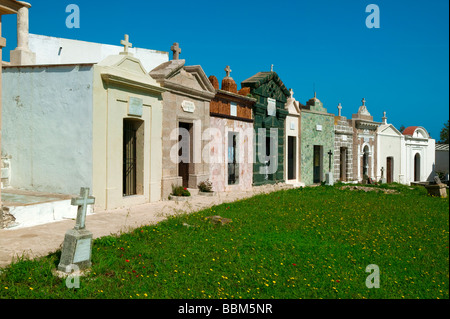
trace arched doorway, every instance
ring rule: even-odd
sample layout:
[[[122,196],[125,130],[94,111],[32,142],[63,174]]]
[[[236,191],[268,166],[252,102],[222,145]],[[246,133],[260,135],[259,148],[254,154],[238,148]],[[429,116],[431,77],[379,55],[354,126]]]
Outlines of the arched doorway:
[[[417,153],[416,154],[414,157],[414,181],[419,182],[420,182],[420,155],[421,154]]]

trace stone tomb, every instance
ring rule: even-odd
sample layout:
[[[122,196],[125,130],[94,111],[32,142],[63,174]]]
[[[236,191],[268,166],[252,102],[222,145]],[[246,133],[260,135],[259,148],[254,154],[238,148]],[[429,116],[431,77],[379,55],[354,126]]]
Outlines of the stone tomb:
[[[286,118],[285,125],[285,176],[286,183],[298,186],[305,186],[301,181],[301,150],[300,146],[301,134],[301,104],[293,97],[294,93],[292,89],[290,89],[290,96],[287,101],[285,108],[289,113]]]
[[[172,190],[172,185],[195,189],[199,183],[208,179],[210,174],[209,165],[209,153],[202,153],[209,142],[204,133],[210,126],[210,114],[209,109],[211,100],[215,95],[215,90],[200,65],[186,66],[184,60],[178,58],[181,50],[176,42],[172,47],[173,59],[156,67],[150,72],[150,76],[166,90],[162,95],[163,112],[162,127],[162,173],[161,192],[163,200],[167,200]]]
[[[253,180],[253,128],[252,109],[255,99],[238,93],[236,83],[230,75],[231,70],[229,66],[225,67],[226,76],[222,81],[222,88],[219,90],[219,83],[216,77],[212,75],[209,79],[216,90],[216,95],[210,104],[211,145],[210,164],[212,186],[214,191],[227,191],[238,190],[245,191],[251,189]]]
[[[377,129],[381,123],[373,121],[373,118],[365,105],[366,101],[363,97],[362,104],[359,108],[357,114],[352,114],[352,119],[348,121],[351,125],[353,130],[353,178],[359,181],[365,180],[369,181],[376,179],[377,165]]]
[[[315,92],[314,97],[308,100],[305,105],[302,105],[301,126],[301,157],[302,179],[305,185],[318,184],[322,182],[326,182],[326,173],[329,173],[333,165],[333,157],[328,154],[329,152],[333,153],[335,145],[334,114],[328,113],[322,102],[317,97]],[[328,174],[328,181],[330,181],[331,174]]]
[[[285,123],[286,117],[289,113],[286,109],[286,103],[291,94],[275,71],[270,72],[259,72],[241,83],[241,93],[245,94],[249,93],[257,100],[253,108],[254,128],[256,136],[254,148],[253,185],[257,186],[267,184],[281,183],[285,181],[284,170]]]
[[[75,227],[66,232],[62,248],[62,252],[60,262],[57,269],[64,272],[69,272],[73,269],[73,265],[77,266],[80,271],[89,268],[91,265],[91,255],[93,234],[89,231],[85,229],[85,224],[87,205],[93,205],[95,202],[95,198],[89,195],[89,188],[81,188],[80,197],[76,198],[72,198],[71,204],[78,206],[77,217]]]
[[[343,182],[348,181],[353,181],[353,130],[346,117],[342,116],[342,107],[340,102],[337,108],[338,108],[338,116],[335,116],[334,121],[335,138],[334,153],[334,176],[335,180],[338,180]]]

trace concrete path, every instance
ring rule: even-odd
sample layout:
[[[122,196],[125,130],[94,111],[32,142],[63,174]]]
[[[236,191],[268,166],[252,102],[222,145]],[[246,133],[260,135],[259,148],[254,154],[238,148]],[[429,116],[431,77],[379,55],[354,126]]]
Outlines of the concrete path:
[[[131,208],[108,211],[91,214],[86,217],[86,228],[93,233],[94,238],[115,234],[122,232],[126,232],[144,225],[154,224],[163,220],[168,216],[183,213],[190,213],[226,202],[231,202],[258,194],[271,192],[283,189],[292,188],[292,185],[278,184],[255,187],[250,191],[218,193],[212,197],[199,195],[193,196],[188,202],[163,201],[135,206]],[[34,258],[47,255],[60,249],[67,230],[73,228],[75,224],[75,220],[64,220],[41,225],[16,229],[0,229],[0,269],[10,264],[13,258],[25,256],[29,258]]]

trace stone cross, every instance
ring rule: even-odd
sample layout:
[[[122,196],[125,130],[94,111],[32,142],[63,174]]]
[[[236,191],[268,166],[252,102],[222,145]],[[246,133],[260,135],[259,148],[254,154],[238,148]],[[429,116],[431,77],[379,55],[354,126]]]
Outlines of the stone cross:
[[[435,183],[438,184],[442,184],[442,183],[438,175],[435,175],[434,178]]]
[[[338,109],[338,116],[341,117],[341,113],[342,107],[340,102],[337,107]]]
[[[132,43],[129,42],[129,35],[127,34],[125,34],[124,39],[123,41],[122,39],[120,43],[124,46],[124,52],[122,53],[128,54],[128,49],[132,47]]]
[[[273,69],[274,65],[272,63],[271,65],[271,72],[273,72]]]
[[[332,159],[331,161],[332,157],[333,154],[331,150],[328,152],[329,158],[329,172],[331,172],[331,165]]]
[[[87,205],[91,205],[95,203],[95,199],[93,196],[89,196],[89,188],[85,188],[83,187],[80,191],[80,197],[74,198],[72,198],[71,203],[71,205],[78,206],[78,209],[76,223],[74,229],[80,230],[85,228],[85,221],[86,217]]]
[[[362,100],[362,105],[365,106],[365,103],[366,101],[364,97]]]
[[[179,59],[179,55],[181,52],[181,50],[178,43],[175,42],[171,47],[171,51],[173,52],[173,60],[177,60]]]
[[[74,228],[67,231],[64,238],[58,270],[69,273],[73,270],[83,270],[91,267],[91,259],[93,234],[85,228],[85,222],[87,205],[91,205],[95,203],[95,198],[89,195],[89,188],[81,188],[80,193],[80,197],[72,198],[71,203],[73,205],[77,205],[78,209],[76,223]]]
[[[226,77],[230,77],[230,75],[231,71],[232,71],[228,65],[227,65],[225,69],[226,75]]]

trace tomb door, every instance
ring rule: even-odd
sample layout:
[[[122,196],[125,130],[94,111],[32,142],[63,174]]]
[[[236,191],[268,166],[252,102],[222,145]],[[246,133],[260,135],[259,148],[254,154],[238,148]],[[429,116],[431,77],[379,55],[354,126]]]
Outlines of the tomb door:
[[[345,181],[347,180],[346,175],[347,177],[347,148],[345,147],[341,147],[340,150],[340,179],[341,181]]]
[[[233,132],[229,132],[228,135],[228,184],[231,185],[238,184],[239,182],[239,166],[237,154],[238,137],[238,133]]]
[[[314,145],[313,164],[313,183],[319,183],[321,182],[322,162],[322,146],[316,145]]]
[[[134,195],[143,193],[143,156],[144,128],[143,121],[135,119],[124,119],[123,124],[123,195],[126,196]]]
[[[287,160],[288,180],[292,180],[295,179],[296,172],[295,161],[296,137],[292,136],[288,136],[288,149]]]
[[[179,153],[178,176],[182,177],[182,186],[186,188],[189,187],[189,176],[192,159],[191,152],[192,154],[192,132],[193,124],[180,122],[179,125],[179,140],[180,144]]]
[[[414,157],[414,181],[420,182],[420,155],[421,154],[417,153],[416,154]]]
[[[387,183],[392,183],[393,181],[393,157],[387,157],[387,160],[386,165],[387,163],[386,179]]]

